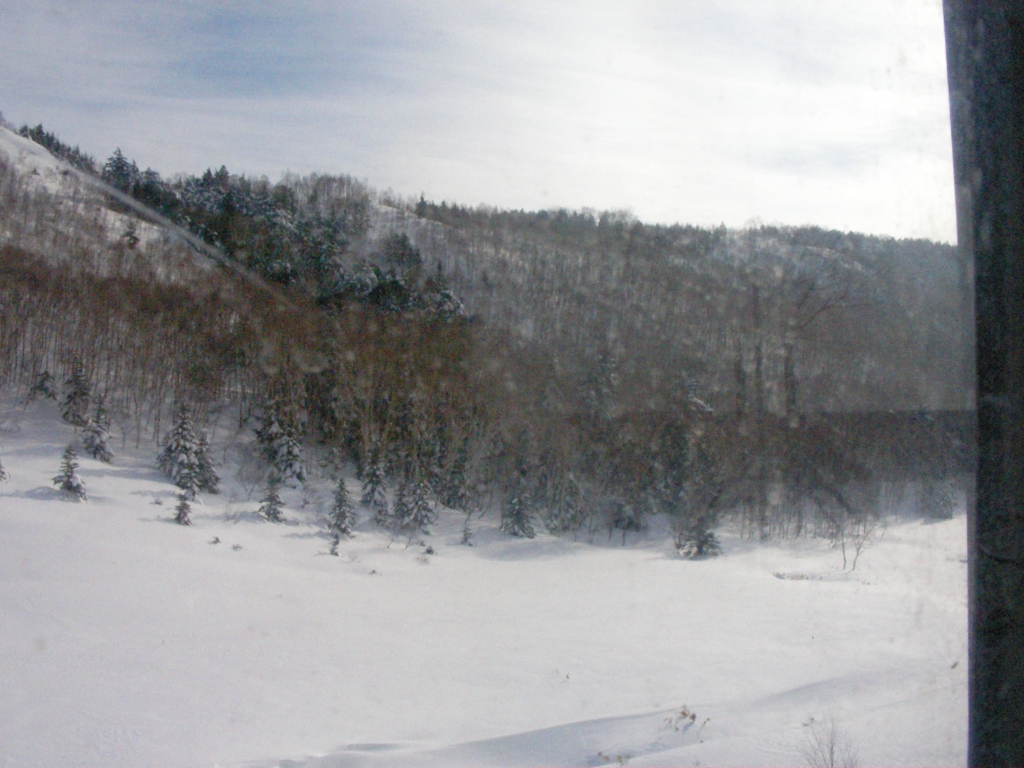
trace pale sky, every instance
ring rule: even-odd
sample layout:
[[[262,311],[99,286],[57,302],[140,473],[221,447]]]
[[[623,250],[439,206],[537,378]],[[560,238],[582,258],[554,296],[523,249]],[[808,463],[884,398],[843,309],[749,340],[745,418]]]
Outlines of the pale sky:
[[[284,171],[346,173],[407,196],[510,208],[628,209],[645,222],[741,226],[753,220],[955,242],[955,220],[941,0],[675,0],[460,2],[291,0],[254,3],[229,0],[79,0],[73,2],[0,0],[0,109],[11,124],[39,123],[103,161],[118,145],[126,155],[167,175],[216,167],[277,179]]]

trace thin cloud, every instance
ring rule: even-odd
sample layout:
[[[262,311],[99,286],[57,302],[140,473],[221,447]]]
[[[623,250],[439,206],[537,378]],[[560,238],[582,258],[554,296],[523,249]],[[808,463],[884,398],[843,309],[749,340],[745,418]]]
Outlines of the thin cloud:
[[[953,241],[955,232],[941,6],[936,0],[870,0],[854,5],[791,0],[692,2],[446,2],[426,4],[394,0],[365,4],[337,2],[221,3],[86,0],[75,4],[22,4],[0,12],[0,106],[11,120],[38,122],[103,158],[117,145],[141,163],[167,173],[217,166],[274,178],[285,170],[347,172],[408,195],[511,207],[629,208],[646,221],[742,224],[752,218]]]

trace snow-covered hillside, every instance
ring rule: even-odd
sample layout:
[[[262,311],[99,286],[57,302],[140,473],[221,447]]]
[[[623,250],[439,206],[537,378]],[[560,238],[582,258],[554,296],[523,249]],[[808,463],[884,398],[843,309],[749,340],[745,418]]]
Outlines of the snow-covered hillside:
[[[192,528],[173,524],[174,488],[154,469],[155,447],[119,449],[113,465],[80,459],[90,499],[82,504],[61,498],[51,483],[73,429],[59,420],[54,404],[7,404],[0,412],[0,460],[12,477],[0,489],[0,766],[372,766],[801,765],[815,725],[832,717],[856,748],[862,765],[957,765],[966,762],[966,544],[964,515],[944,523],[894,522],[851,572],[840,571],[841,556],[818,539],[756,545],[723,531],[724,557],[700,562],[679,560],[660,531],[625,547],[599,539],[593,544],[545,536],[519,541],[500,534],[492,517],[476,523],[475,547],[459,546],[460,517],[443,517],[424,545],[393,541],[363,521],[333,558],[320,514],[329,502],[329,482],[313,481],[306,493],[290,491],[285,525],[264,522],[231,467],[222,467],[222,493],[194,506]]]
[[[17,172],[23,176],[27,185],[33,190],[43,189],[53,194],[61,194],[78,186],[78,177],[66,162],[54,157],[42,146],[0,125],[0,152],[6,156]]]
[[[55,157],[42,146],[0,125],[0,157],[9,164],[22,191],[32,195],[42,195],[54,206],[51,225],[67,230],[87,219],[94,221],[104,230],[106,239],[111,242],[121,239],[129,224],[141,244],[159,241],[167,235],[163,227],[149,222],[130,218],[124,214],[109,209],[98,188],[63,160]],[[10,239],[13,234],[0,229],[0,241]],[[62,223],[57,215],[58,211],[66,218]]]

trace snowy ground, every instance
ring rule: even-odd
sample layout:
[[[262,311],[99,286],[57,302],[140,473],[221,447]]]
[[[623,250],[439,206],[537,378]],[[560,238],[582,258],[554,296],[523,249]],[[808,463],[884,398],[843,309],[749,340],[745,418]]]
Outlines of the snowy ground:
[[[966,747],[966,541],[964,516],[941,524],[893,523],[852,572],[840,572],[841,556],[818,540],[755,545],[724,532],[725,557],[695,563],[675,558],[663,537],[627,545],[575,543],[546,536],[530,541],[505,538],[487,518],[479,524],[475,547],[458,546],[459,519],[444,520],[424,547],[397,542],[364,527],[331,558],[315,509],[328,498],[290,496],[284,526],[258,520],[243,488],[224,470],[223,492],[195,508],[191,529],[173,525],[173,488],[152,468],[155,449],[119,451],[113,467],[81,459],[91,499],[80,504],[62,499],[50,484],[73,429],[60,422],[52,405],[0,409],[0,459],[12,477],[0,490],[0,766],[371,766],[800,765],[812,727],[832,714],[859,752],[861,765],[963,765]]]

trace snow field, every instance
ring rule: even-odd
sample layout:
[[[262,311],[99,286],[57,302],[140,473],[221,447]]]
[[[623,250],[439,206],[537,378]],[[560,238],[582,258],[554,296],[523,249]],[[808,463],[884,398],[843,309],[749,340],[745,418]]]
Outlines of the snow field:
[[[325,520],[331,483],[317,480],[304,509],[297,489],[285,494],[287,524],[274,525],[256,518],[260,488],[249,499],[229,467],[221,467],[222,492],[193,505],[192,528],[173,524],[175,489],[154,468],[157,448],[118,450],[112,467],[79,455],[90,501],[79,504],[63,499],[50,483],[73,429],[59,420],[51,403],[0,411],[0,459],[11,476],[0,493],[0,766],[420,765],[801,765],[810,722],[833,714],[858,748],[861,765],[958,765],[966,762],[966,543],[964,516],[938,524],[895,523],[861,557],[856,572],[841,572],[841,555],[819,540],[754,544],[723,530],[724,557],[703,562],[680,561],[657,529],[623,547],[599,534],[593,544],[540,535],[534,540],[514,540],[498,532],[493,516],[475,523],[475,547],[459,546],[462,515],[444,515],[427,542],[436,554],[368,527],[364,509],[355,535],[331,558]],[[677,716],[685,705],[696,719]]]

